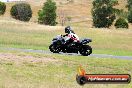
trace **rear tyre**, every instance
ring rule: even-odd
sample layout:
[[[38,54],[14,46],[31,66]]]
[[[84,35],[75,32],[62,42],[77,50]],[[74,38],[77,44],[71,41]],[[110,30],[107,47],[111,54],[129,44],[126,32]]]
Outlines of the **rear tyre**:
[[[62,50],[58,47],[56,46],[58,45],[53,45],[52,43],[49,47],[50,51],[54,53],[58,53]]]
[[[87,45],[84,45],[80,51],[80,54],[84,56],[87,56],[91,54],[92,53],[92,49],[91,46]]]

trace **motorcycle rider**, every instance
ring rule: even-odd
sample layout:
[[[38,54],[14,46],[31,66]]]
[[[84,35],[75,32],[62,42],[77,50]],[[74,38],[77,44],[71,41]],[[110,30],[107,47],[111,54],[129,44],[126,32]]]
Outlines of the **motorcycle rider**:
[[[79,39],[79,38],[74,32],[71,28],[72,27],[69,26],[65,27],[65,33],[67,34],[62,36],[65,37],[65,45],[67,46],[72,43],[75,42],[80,42]]]

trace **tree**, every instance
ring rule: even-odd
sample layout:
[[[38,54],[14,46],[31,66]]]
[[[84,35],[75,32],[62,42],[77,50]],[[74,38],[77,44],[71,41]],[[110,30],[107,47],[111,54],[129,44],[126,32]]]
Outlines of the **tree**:
[[[127,0],[128,6],[127,4],[128,10],[128,11],[132,9],[132,0]]]
[[[54,26],[57,24],[56,19],[57,16],[56,13],[57,6],[56,8],[56,3],[51,0],[47,0],[47,2],[45,2],[43,7],[41,11],[40,9],[38,13],[39,18],[38,16],[38,22],[41,24],[49,25]]]
[[[113,7],[114,6],[118,4],[118,1],[116,0],[94,0],[93,3],[92,13],[93,19],[93,26],[94,26],[98,28],[106,27],[104,28],[111,26],[116,17],[115,14],[115,12],[113,11],[115,11]]]
[[[132,8],[128,13],[128,22],[131,23],[132,23]]]
[[[6,4],[2,2],[0,2],[0,15],[3,15],[5,12],[6,8]]]
[[[132,23],[132,0],[127,0],[128,4],[127,8],[128,6],[128,22],[131,23]]]
[[[58,14],[59,22],[61,25],[62,26],[64,26],[66,22],[66,15],[65,11],[61,10],[60,10]]]
[[[32,16],[32,11],[30,5],[26,3],[19,3],[14,5],[13,5],[10,11],[10,13],[12,17],[21,21],[29,21]]]
[[[67,14],[64,10],[60,10],[59,9],[58,14],[59,24],[60,22],[61,26],[64,26],[66,24],[70,24],[70,21],[73,19],[71,17],[67,15]]]

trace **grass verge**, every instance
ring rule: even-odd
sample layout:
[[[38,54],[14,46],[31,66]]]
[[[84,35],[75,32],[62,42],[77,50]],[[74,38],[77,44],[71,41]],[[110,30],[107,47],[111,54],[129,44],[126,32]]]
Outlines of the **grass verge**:
[[[95,58],[91,57],[75,56],[65,55],[67,56],[62,55],[52,54],[41,54],[31,53],[15,52],[11,52],[11,53],[8,54],[4,52],[6,56],[8,56],[8,58],[5,58],[1,57],[0,66],[0,78],[1,76],[0,83],[0,87],[7,88],[30,88],[28,87],[35,88],[50,88],[48,87],[55,88],[78,88],[82,88],[82,86],[78,85],[76,82],[75,78],[77,73],[77,69],[80,64],[81,64],[86,71],[87,73],[92,74],[128,74],[132,75],[132,61],[130,60],[111,59],[109,58]],[[86,87],[93,88],[130,88],[132,87],[132,83],[128,84],[92,84],[84,85],[83,88],[88,88]],[[57,62],[50,61],[46,62],[43,60],[48,60],[45,58],[48,58],[56,60]],[[19,65],[17,59],[21,59],[19,61]],[[9,57],[9,55],[10,54],[11,54],[12,57]],[[36,60],[35,62],[32,57]],[[44,59],[41,61],[42,57]],[[30,59],[32,58],[32,60],[27,60]],[[14,62],[13,60],[14,57]]]

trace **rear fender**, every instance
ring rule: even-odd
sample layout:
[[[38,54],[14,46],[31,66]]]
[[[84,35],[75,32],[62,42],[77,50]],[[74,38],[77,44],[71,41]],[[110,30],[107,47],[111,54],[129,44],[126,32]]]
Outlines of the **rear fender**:
[[[84,39],[80,42],[83,44],[86,44],[90,42],[92,42],[92,40],[90,39]]]

